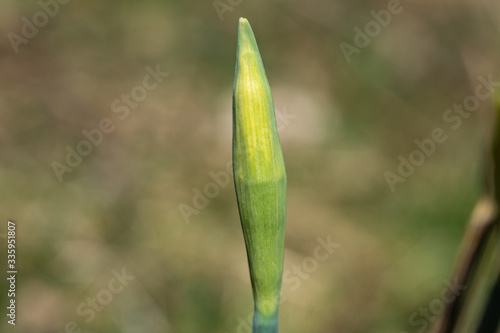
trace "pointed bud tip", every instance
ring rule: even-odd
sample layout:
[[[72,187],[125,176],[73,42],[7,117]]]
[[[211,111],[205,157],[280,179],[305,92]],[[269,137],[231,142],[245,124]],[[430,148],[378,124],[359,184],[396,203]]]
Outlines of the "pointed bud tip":
[[[238,38],[237,45],[238,55],[237,63],[247,62],[253,59],[254,61],[261,62],[260,55],[258,48],[252,28],[249,22],[246,18],[240,17],[238,25]]]
[[[240,36],[244,35],[246,39],[247,37],[248,39],[248,35],[253,35],[253,32],[250,25],[249,21],[245,18],[241,17],[239,20],[238,25],[238,35]]]

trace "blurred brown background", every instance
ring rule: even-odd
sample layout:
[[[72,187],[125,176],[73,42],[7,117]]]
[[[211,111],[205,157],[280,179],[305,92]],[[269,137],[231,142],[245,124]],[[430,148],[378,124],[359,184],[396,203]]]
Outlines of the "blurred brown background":
[[[471,1],[402,1],[385,25],[378,24],[366,47],[355,46],[356,26],[363,31],[369,22],[376,22],[372,12],[389,11],[386,1],[152,1],[0,1],[0,179],[2,271],[5,266],[7,219],[17,221],[17,326],[10,326],[3,311],[0,332],[57,332],[250,332],[247,318],[252,312],[251,288],[233,184],[225,170],[231,159],[231,101],[238,17],[248,17],[257,38],[275,100],[288,179],[288,211],[283,302],[280,308],[280,332],[423,332],[440,312],[437,302],[449,276],[466,221],[480,190],[481,150],[492,104],[487,98],[454,129],[444,118],[446,111],[475,93],[480,76],[500,81],[500,4],[495,0]],[[384,174],[388,171],[397,175],[400,155],[406,159],[418,148],[414,141],[428,139],[438,127],[448,136],[405,181],[396,183],[392,192]],[[317,257],[318,237],[337,244],[328,256]],[[7,281],[1,278],[0,305],[7,306]],[[97,145],[79,144],[87,138],[82,131],[98,130],[94,132]],[[359,50],[346,59],[340,46],[344,42]],[[68,148],[89,154],[66,162]],[[114,129],[104,133],[99,128],[106,117]],[[431,309],[428,318],[419,312],[420,307]],[[156,79],[147,77],[153,71],[161,72]]]

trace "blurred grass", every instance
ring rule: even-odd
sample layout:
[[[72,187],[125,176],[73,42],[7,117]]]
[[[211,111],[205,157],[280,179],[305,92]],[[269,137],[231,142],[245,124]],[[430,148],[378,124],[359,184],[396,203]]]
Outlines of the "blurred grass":
[[[338,46],[342,40],[352,44],[353,28],[371,20],[370,11],[384,9],[385,2],[273,1],[242,2],[220,20],[211,2],[148,1],[72,2],[61,6],[58,14],[15,55],[7,37],[0,40],[0,140],[1,222],[10,218],[18,221],[18,330],[24,332],[61,332],[66,322],[73,320],[86,331],[107,332],[227,332],[245,331],[239,319],[252,313],[248,271],[232,182],[186,225],[177,207],[181,203],[192,205],[193,190],[213,181],[208,172],[224,170],[230,158],[231,93],[234,70],[237,18],[244,15],[252,21],[278,109],[297,116],[280,132],[288,175],[289,195],[285,272],[314,254],[317,236],[329,236],[341,246],[294,290],[284,285],[286,301],[281,307],[280,320],[282,332],[360,332],[417,331],[409,322],[409,316],[438,296],[451,270],[464,227],[479,191],[480,149],[486,115],[491,106],[486,101],[454,132],[442,121],[443,112],[473,93],[479,75],[498,77],[500,8],[493,0],[477,3],[468,1],[404,3],[404,11],[348,64]],[[413,140],[427,138],[435,127],[443,127],[449,137],[393,194],[385,182],[384,171],[396,171],[398,154],[407,157],[416,147]],[[51,169],[52,161],[64,161],[66,145],[73,147],[84,138],[80,131],[95,128],[103,117],[111,117],[117,126],[61,184]],[[112,279],[111,270],[126,266],[137,278],[88,324],[75,312],[78,305],[94,295]],[[172,74],[121,122],[110,110],[111,102],[142,82],[146,66],[157,66]],[[31,17],[39,8],[36,2],[4,1],[0,3],[0,31],[20,33],[22,16]],[[10,330],[5,321],[0,322],[0,331]],[[1,292],[0,304],[7,304],[6,293]],[[7,284],[2,280],[0,290],[6,290]]]

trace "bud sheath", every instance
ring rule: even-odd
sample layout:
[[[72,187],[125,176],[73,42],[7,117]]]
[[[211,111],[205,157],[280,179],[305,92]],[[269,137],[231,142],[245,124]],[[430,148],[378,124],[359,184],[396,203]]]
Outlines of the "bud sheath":
[[[241,18],[239,22],[236,64],[233,97],[233,162],[234,178],[241,223],[246,246],[255,305],[254,324],[254,332],[277,332],[277,318],[283,268],[285,223],[286,217],[286,177],[284,163],[278,133],[271,91],[253,32],[247,19]]]

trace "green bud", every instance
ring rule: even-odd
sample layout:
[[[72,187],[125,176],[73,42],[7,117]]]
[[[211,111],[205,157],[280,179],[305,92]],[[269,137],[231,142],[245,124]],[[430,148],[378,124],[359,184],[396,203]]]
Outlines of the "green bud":
[[[286,173],[278,133],[272,95],[255,38],[249,22],[245,18],[240,18],[238,32],[237,53],[233,97],[233,162],[234,178],[241,223],[246,246],[255,305],[254,324],[254,332],[277,332],[277,318],[283,268],[286,213]]]

